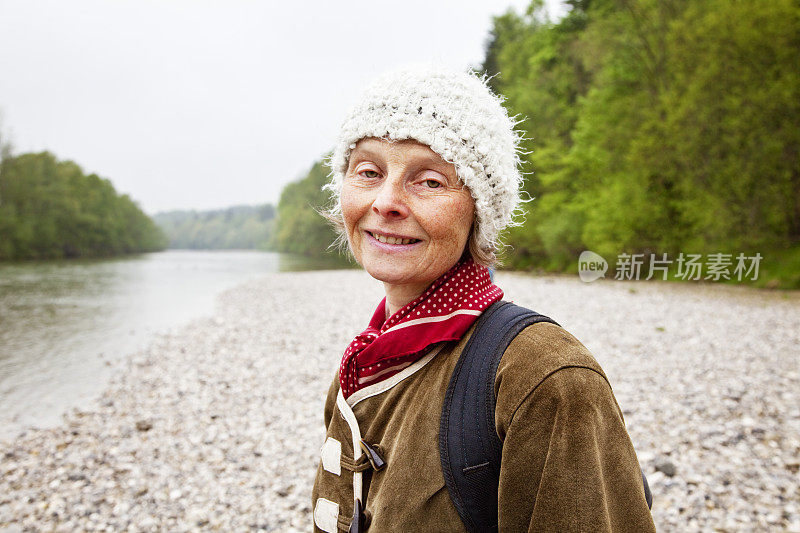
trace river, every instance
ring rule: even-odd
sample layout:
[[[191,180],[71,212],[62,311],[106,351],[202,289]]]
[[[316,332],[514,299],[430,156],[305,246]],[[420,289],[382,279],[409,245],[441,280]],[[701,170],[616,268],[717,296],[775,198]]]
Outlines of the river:
[[[156,334],[212,312],[216,296],[222,291],[265,273],[286,270],[302,270],[333,266],[331,262],[311,262],[302,258],[258,251],[169,251],[116,259],[0,264],[0,438],[12,437],[28,426],[45,427],[57,424],[66,410],[86,404],[99,394],[122,358],[144,347]]]

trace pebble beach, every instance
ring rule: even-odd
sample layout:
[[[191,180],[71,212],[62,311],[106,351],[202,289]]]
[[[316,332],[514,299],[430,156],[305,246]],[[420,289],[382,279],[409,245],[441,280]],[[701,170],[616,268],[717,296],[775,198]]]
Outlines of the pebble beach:
[[[323,438],[322,405],[344,347],[367,323],[382,294],[382,286],[360,270],[274,273],[220,294],[214,314],[158,336],[146,349],[128,356],[103,394],[91,404],[66,413],[58,428],[28,429],[14,440],[0,441],[0,532],[57,531],[311,531],[312,524],[310,491]],[[800,295],[712,285],[600,281],[586,284],[574,277],[544,277],[502,272],[495,277],[508,299],[552,317],[590,348],[607,373],[654,496],[653,515],[658,531],[783,531],[800,533]]]

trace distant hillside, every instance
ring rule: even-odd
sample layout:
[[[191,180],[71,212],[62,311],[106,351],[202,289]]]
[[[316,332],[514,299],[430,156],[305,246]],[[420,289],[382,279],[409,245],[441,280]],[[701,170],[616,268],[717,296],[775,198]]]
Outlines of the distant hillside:
[[[270,246],[275,220],[275,209],[270,203],[258,206],[236,206],[221,210],[203,211],[173,211],[156,214],[153,219],[169,238],[168,247],[172,249],[265,249]]]

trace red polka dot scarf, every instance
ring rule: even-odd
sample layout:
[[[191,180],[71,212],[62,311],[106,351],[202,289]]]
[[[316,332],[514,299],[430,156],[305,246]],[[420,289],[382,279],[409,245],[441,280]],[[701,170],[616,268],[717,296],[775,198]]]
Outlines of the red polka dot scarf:
[[[436,343],[460,339],[484,310],[503,297],[503,291],[492,283],[488,269],[474,263],[471,259],[460,262],[434,282],[423,294],[386,319],[385,298],[378,306],[367,328],[352,341],[345,351],[340,367],[340,384],[345,399],[361,388],[380,382],[396,374],[425,355],[427,349]]]

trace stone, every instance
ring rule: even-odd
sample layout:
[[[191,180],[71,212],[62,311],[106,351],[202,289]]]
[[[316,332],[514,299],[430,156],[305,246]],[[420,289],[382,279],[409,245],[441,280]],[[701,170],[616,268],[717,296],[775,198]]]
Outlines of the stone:
[[[143,432],[145,431],[149,431],[153,426],[152,422],[145,420],[140,420],[138,421],[137,421],[135,426],[138,432],[139,431]]]
[[[676,475],[677,470],[676,466],[671,461],[667,460],[655,462],[655,470],[662,473],[668,477],[672,477]]]

